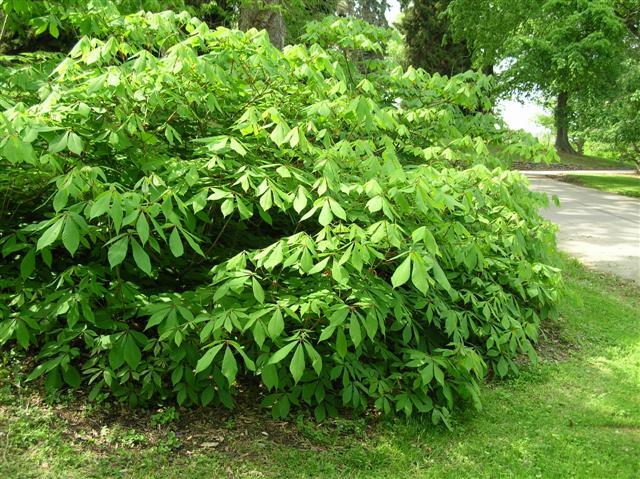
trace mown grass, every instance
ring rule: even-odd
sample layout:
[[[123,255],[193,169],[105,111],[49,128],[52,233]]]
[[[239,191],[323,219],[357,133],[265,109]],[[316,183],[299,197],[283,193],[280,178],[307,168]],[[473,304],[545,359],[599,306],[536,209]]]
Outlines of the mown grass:
[[[630,161],[621,160],[584,155],[575,155],[561,152],[557,154],[559,161],[548,164],[544,163],[532,163],[524,162],[519,158],[511,158],[514,162],[513,166],[515,169],[552,170],[629,170],[631,171],[635,169],[635,164]]]
[[[565,153],[559,153],[560,160],[560,164],[571,168],[572,169],[633,169],[633,163],[628,161],[582,155],[576,155]]]
[[[640,197],[640,176],[603,175],[591,175],[587,174],[583,175],[574,174],[570,174],[561,179],[564,181],[592,188],[611,193],[634,197]]]
[[[0,399],[0,478],[69,478],[110,477],[145,478],[280,477],[419,478],[444,477],[467,478],[566,478],[637,478],[640,464],[640,288],[612,277],[588,271],[574,261],[565,261],[566,294],[562,303],[560,321],[547,327],[540,348],[540,364],[524,367],[520,377],[508,381],[488,383],[482,390],[483,412],[457,411],[452,432],[431,425],[428,421],[410,420],[342,419],[318,426],[302,417],[287,423],[268,420],[251,408],[233,414],[211,410],[191,412],[180,411],[177,420],[171,409],[154,415],[106,406],[94,406],[72,398],[47,404],[36,392],[9,384],[11,364],[5,364]]]

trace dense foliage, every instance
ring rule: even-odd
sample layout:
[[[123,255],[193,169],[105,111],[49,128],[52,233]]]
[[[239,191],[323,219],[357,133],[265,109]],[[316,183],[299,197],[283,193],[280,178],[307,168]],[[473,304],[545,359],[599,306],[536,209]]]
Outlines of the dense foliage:
[[[465,41],[455,41],[449,25],[449,20],[446,13],[451,0],[401,0],[403,12],[398,27],[405,37],[407,62],[413,66],[422,68],[429,72],[437,72],[444,75],[450,75],[462,73],[472,68],[471,53]]]
[[[100,35],[82,38],[48,75],[51,57],[5,57],[0,116],[0,163],[5,172],[0,213],[0,343],[28,350],[37,358],[30,379],[44,377],[46,389],[87,386],[93,399],[110,395],[133,404],[172,400],[184,405],[233,404],[236,394],[259,396],[276,417],[288,415],[291,405],[310,404],[319,420],[345,407],[360,411],[372,405],[386,413],[420,411],[445,422],[453,406],[468,399],[479,405],[477,385],[490,368],[499,377],[517,369],[515,359],[523,352],[533,357],[540,321],[555,314],[557,271],[548,265],[554,242],[552,228],[536,213],[542,203],[519,174],[495,168],[512,154],[540,157],[545,151],[505,132],[487,111],[491,101],[492,81],[471,72],[450,79],[380,61],[388,31],[351,19],[330,19],[308,25],[304,44],[275,50],[264,33],[211,28],[187,14],[143,13],[113,19]]]

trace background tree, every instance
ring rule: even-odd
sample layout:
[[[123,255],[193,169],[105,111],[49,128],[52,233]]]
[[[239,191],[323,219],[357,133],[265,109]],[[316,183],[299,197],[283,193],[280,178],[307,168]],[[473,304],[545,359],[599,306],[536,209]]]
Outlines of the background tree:
[[[416,67],[420,67],[429,72],[436,72],[446,75],[452,75],[469,70],[472,66],[470,51],[465,40],[455,41],[449,31],[449,20],[445,14],[451,0],[402,0],[401,5],[403,14],[398,26],[405,37],[406,47],[405,51],[408,63]]]
[[[385,13],[388,9],[388,0],[340,0],[337,4],[337,13],[339,16],[359,18],[373,25],[386,27],[388,24]]]
[[[599,154],[607,156],[613,155],[621,160],[634,161],[640,170],[640,61],[636,58],[629,58],[623,65],[623,72],[607,96],[592,98],[576,98],[572,104],[573,116],[571,120],[576,136],[590,142],[590,149]]]
[[[476,64],[499,63],[504,70],[500,74],[505,90],[522,94],[542,93],[546,97],[556,98],[554,109],[557,151],[575,153],[569,141],[570,101],[574,96],[587,97],[601,94],[612,86],[618,77],[625,49],[626,28],[623,20],[616,12],[614,2],[607,0],[452,0],[449,11],[453,29],[458,38],[465,38],[472,49]]]
[[[283,13],[284,2],[281,0],[249,0],[241,2],[238,24],[239,29],[245,31],[251,28],[262,29],[266,30],[273,45],[280,49],[284,47],[286,41],[287,31]]]

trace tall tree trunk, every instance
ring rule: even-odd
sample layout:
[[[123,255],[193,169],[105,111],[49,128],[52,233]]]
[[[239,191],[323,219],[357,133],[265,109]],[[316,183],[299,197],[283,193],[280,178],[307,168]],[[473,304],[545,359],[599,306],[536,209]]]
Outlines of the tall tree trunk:
[[[556,139],[555,146],[557,151],[572,154],[577,154],[571,145],[568,136],[569,117],[568,102],[568,92],[559,92],[557,99],[557,103],[555,112]]]
[[[254,28],[261,30],[266,30],[273,45],[277,48],[282,50],[285,44],[286,28],[284,18],[280,9],[282,5],[281,0],[254,0],[249,2],[242,2],[239,17],[239,28],[244,31]]]

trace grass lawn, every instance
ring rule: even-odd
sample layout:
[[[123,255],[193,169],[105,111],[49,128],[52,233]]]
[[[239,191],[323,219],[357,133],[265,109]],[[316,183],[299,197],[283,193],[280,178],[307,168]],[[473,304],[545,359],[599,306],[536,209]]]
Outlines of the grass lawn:
[[[633,169],[634,165],[631,163],[612,159],[589,156],[573,155],[565,153],[560,153],[560,164],[564,165],[573,169]]]
[[[540,349],[541,363],[525,367],[520,378],[502,382],[489,382],[483,389],[484,411],[456,412],[453,432],[416,420],[336,420],[317,426],[303,418],[286,423],[267,419],[251,408],[234,414],[213,410],[181,412],[176,420],[172,410],[153,415],[114,407],[96,406],[68,397],[47,404],[35,391],[10,385],[10,358],[5,358],[0,389],[0,478],[80,478],[101,477],[166,478],[268,477],[413,478],[534,478],[637,478],[640,467],[640,288],[608,276],[586,271],[574,261],[565,261],[566,295],[561,306],[561,321],[547,327]]]
[[[592,170],[605,169],[609,170],[613,169],[634,170],[635,166],[633,162],[628,162],[612,159],[589,156],[574,155],[565,153],[559,153],[559,157],[560,161],[552,164],[538,163],[529,163],[517,161],[513,164],[516,169],[553,170]]]
[[[583,175],[571,174],[560,178],[563,181],[597,189],[602,191],[634,197],[640,197],[640,176],[597,175]]]

